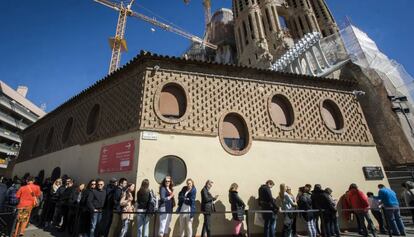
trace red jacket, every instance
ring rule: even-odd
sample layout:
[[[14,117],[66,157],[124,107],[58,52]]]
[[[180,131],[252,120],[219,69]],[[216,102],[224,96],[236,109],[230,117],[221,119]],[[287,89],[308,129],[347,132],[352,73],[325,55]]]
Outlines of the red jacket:
[[[350,191],[349,189],[348,196],[349,204],[350,204],[352,209],[365,209],[360,211],[368,211],[369,205],[368,198],[362,191],[355,189],[351,189]],[[357,212],[359,211],[354,211]]]

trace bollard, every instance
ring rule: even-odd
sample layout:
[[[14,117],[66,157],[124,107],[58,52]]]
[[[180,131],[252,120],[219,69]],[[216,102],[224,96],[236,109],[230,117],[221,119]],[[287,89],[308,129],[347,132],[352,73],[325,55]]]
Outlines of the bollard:
[[[246,227],[247,237],[250,237],[249,221],[249,211],[247,210],[245,210],[244,213],[246,216]]]

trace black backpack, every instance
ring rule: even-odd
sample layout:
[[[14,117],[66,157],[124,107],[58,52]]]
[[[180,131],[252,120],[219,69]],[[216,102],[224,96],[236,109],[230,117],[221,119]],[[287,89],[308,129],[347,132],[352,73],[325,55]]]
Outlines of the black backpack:
[[[148,201],[147,212],[152,214],[153,213],[158,211],[158,200],[156,196],[155,195],[152,190],[151,190],[149,194],[149,196],[150,196]]]

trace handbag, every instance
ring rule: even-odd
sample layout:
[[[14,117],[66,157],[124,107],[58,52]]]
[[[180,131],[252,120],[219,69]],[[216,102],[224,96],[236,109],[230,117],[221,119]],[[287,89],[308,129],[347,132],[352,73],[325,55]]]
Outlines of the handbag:
[[[34,199],[33,207],[38,207],[40,205],[40,201],[38,197],[36,197],[36,196],[30,187],[29,185],[28,187],[30,191],[31,195]]]

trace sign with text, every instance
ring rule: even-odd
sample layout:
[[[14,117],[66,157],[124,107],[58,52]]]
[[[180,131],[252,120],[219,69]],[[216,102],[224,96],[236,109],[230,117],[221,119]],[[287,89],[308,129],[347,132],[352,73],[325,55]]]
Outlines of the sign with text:
[[[384,175],[381,167],[363,167],[364,177],[365,175],[366,180],[380,180],[384,179]]]
[[[116,144],[106,145],[101,148],[99,164],[98,173],[106,173],[119,172],[128,171],[132,170],[132,165],[133,165],[135,145],[134,144],[134,139],[129,141],[122,142]]]

